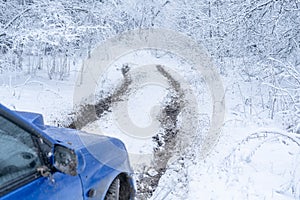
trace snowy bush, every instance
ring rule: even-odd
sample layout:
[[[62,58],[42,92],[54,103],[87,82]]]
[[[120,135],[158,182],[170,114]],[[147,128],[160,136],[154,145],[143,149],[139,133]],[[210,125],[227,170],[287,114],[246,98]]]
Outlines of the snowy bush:
[[[237,0],[231,1],[209,0],[199,1],[195,0],[187,1],[171,0],[134,1],[114,0],[110,1],[100,0],[81,0],[69,1],[55,0],[51,1],[21,0],[8,0],[0,2],[0,74],[8,71],[23,72],[33,75],[38,75],[40,71],[46,71],[49,79],[58,79],[63,80],[74,68],[77,62],[89,57],[93,48],[103,41],[128,30],[153,27],[168,28],[186,34],[203,45],[214,59],[221,74],[225,76],[238,75],[245,81],[260,91],[257,93],[247,94],[240,103],[248,108],[249,114],[258,113],[268,113],[266,117],[275,119],[279,116],[286,119],[283,125],[292,130],[299,121],[299,100],[300,36],[300,19],[299,10],[300,4],[299,0],[283,1],[265,1],[253,0],[245,1]],[[243,61],[238,67],[227,67],[235,60]]]

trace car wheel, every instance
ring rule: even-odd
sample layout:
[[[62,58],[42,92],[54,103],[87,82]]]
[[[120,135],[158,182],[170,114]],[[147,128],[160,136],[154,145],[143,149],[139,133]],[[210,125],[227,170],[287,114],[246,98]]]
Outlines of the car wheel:
[[[120,192],[120,179],[118,178],[116,178],[110,186],[107,193],[105,197],[105,200],[119,200]]]

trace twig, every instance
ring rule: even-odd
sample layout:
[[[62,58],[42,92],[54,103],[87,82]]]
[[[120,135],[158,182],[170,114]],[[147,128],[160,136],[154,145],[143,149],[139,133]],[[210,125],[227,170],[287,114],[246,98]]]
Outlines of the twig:
[[[16,16],[10,21],[5,25],[3,29],[7,29],[11,24],[19,18],[26,12],[32,9],[30,8],[28,8],[24,10]]]

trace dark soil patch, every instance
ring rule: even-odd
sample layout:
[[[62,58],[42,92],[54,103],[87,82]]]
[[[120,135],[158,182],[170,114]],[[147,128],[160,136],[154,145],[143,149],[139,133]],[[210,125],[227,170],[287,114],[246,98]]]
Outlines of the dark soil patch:
[[[162,175],[166,172],[169,159],[173,156],[176,151],[176,143],[177,137],[179,130],[177,126],[177,118],[183,107],[183,93],[180,87],[180,85],[163,67],[158,65],[157,68],[160,73],[167,79],[171,87],[174,92],[171,96],[171,100],[163,109],[161,113],[160,120],[161,127],[163,128],[163,131],[154,136],[153,139],[157,146],[154,150],[154,160],[152,168],[158,173],[152,177],[146,170],[143,174],[137,181],[137,191],[138,189],[137,199],[145,199],[150,198],[157,187],[160,179]]]
[[[128,73],[130,69],[127,65],[124,65],[121,70],[122,74],[124,78],[121,85],[111,94],[107,97],[103,99],[100,99],[95,105],[87,104],[81,106],[75,114],[75,117],[69,125],[67,125],[68,128],[79,129],[80,129],[85,126],[89,123],[93,122],[99,119],[104,112],[110,112],[110,109],[113,103],[120,101],[122,101],[122,97],[127,94],[128,94],[129,90],[129,85],[132,83],[129,73]]]
[[[153,137],[153,141],[158,145],[154,150],[154,160],[152,166],[145,166],[145,169],[142,173],[138,174],[137,187],[137,199],[146,199],[151,197],[156,188],[161,177],[166,171],[166,167],[169,160],[174,154],[176,150],[176,144],[177,136],[179,131],[177,127],[177,118],[183,107],[183,93],[180,87],[180,85],[161,65],[156,66],[159,73],[167,79],[170,85],[170,91],[174,91],[171,95],[171,101],[167,103],[162,110],[159,118],[162,129],[162,131],[158,133]],[[88,124],[97,120],[106,112],[111,112],[111,108],[112,104],[121,101],[128,96],[130,91],[129,87],[132,82],[130,75],[130,69],[128,66],[124,66],[121,70],[124,78],[121,85],[109,96],[100,100],[94,105],[88,104],[82,105],[74,115],[76,116],[70,120],[72,122],[64,127],[76,129],[80,129]],[[154,175],[149,172],[149,168],[158,172]]]

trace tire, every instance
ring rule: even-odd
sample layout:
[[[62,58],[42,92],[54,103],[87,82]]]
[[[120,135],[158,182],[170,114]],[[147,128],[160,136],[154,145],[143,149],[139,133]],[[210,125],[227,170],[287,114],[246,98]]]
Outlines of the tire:
[[[105,197],[105,200],[119,200],[120,198],[120,179],[118,178],[116,178],[112,183],[109,188],[107,193]]]

